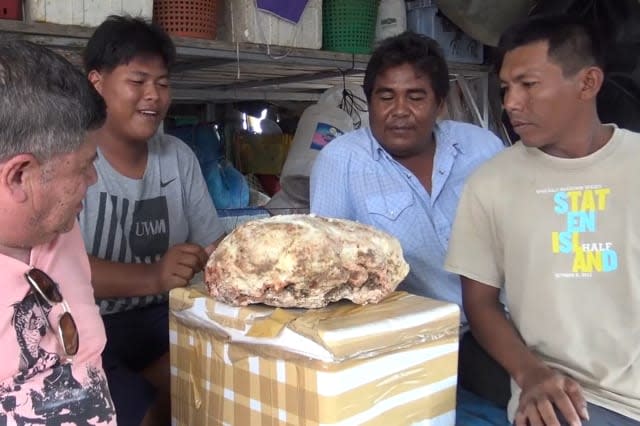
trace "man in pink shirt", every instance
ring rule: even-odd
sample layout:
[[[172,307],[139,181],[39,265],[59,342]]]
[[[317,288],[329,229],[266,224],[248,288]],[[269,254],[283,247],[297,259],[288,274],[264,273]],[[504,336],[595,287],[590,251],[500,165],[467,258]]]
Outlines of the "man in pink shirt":
[[[96,153],[96,146],[85,141],[85,131],[101,124],[105,116],[105,106],[101,99],[90,87],[82,73],[62,57],[40,46],[20,41],[0,41],[0,377],[0,424],[116,425],[115,412],[101,362],[101,353],[106,341],[104,327],[94,300],[88,261],[76,218],[81,209],[86,190],[97,179],[93,163]]]

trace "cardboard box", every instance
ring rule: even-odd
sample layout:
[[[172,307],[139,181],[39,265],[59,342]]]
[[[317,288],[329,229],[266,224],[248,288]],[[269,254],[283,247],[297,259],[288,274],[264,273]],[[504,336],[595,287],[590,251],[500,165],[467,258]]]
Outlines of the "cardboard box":
[[[318,310],[279,309],[258,305],[242,308],[234,308],[211,299],[202,286],[172,289],[170,299],[170,338],[172,411],[173,425],[308,425],[390,425],[399,426],[413,424],[452,426],[455,421],[459,310],[457,306],[397,291],[380,304],[363,306],[340,302]]]
[[[25,0],[25,13],[28,22],[42,22],[96,27],[110,15],[124,15],[139,16],[151,21],[153,10],[153,0],[58,0],[54,1],[48,0]]]

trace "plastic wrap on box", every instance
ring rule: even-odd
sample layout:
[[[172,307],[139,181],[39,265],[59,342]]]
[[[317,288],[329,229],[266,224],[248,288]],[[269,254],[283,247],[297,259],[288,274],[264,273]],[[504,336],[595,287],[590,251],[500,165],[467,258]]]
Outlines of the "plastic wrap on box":
[[[359,306],[349,302],[333,304],[321,310],[283,309],[257,305],[240,308],[228,306],[209,297],[202,286],[172,290],[170,298],[170,342],[172,385],[172,412],[174,424],[183,425],[229,424],[234,425],[266,424],[275,425],[453,425],[455,420],[459,310],[456,305],[398,292],[376,305]]]

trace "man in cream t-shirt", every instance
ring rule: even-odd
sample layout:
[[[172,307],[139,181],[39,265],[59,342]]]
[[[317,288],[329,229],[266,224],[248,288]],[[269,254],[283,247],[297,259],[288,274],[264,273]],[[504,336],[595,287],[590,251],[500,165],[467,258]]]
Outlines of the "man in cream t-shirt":
[[[503,35],[499,47],[503,55],[500,70],[504,107],[521,141],[479,168],[466,185],[457,212],[445,268],[462,276],[463,303],[472,331],[483,347],[511,374],[513,394],[509,406],[509,418],[516,425],[589,425],[640,425],[640,231],[640,135],[599,122],[595,99],[604,79],[599,53],[587,29],[565,17],[542,17],[517,24]],[[502,287],[506,295],[507,316],[498,299]]]

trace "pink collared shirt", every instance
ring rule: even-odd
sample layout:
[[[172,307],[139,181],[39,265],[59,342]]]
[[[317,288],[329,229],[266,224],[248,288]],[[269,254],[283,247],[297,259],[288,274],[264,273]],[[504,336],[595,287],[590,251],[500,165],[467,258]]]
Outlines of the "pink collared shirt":
[[[10,257],[0,254],[0,351],[0,425],[6,418],[7,424],[34,423],[45,423],[45,419],[55,418],[63,424],[116,425],[116,417],[105,374],[102,368],[101,354],[106,342],[104,326],[95,303],[88,259],[77,223],[70,232],[59,236],[52,242],[31,249],[30,265]],[[79,338],[79,351],[73,358],[67,358],[57,335],[58,320],[63,311],[61,303],[51,306],[45,303],[38,304],[23,274],[33,266],[46,272],[58,285],[78,328]]]

